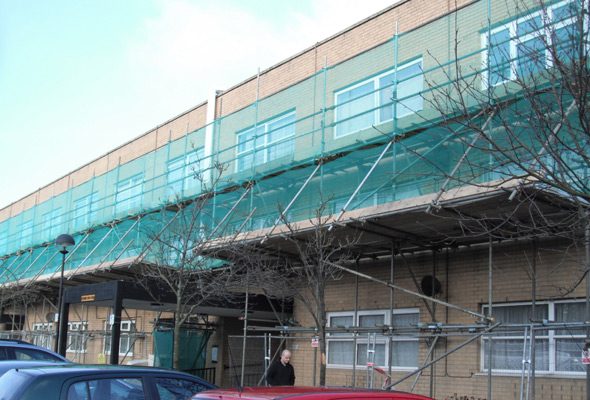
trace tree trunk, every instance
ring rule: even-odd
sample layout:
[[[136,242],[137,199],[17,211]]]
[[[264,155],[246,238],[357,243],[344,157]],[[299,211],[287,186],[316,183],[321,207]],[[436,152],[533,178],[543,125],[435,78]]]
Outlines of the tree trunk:
[[[175,371],[179,369],[180,347],[180,337],[182,322],[182,315],[179,311],[181,306],[180,303],[177,303],[177,308],[176,312],[174,316],[174,321],[173,344],[173,360],[172,367]]]
[[[320,363],[320,369],[319,386],[325,386],[326,382],[326,337],[325,324],[319,327],[318,333],[319,337],[319,342],[321,358]]]

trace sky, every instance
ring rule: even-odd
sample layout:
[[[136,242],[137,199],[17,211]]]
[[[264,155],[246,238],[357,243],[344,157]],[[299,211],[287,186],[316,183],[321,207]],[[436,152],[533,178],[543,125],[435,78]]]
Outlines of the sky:
[[[14,202],[206,100],[212,90],[229,88],[255,75],[259,69],[264,70],[392,4],[393,0],[215,0],[0,0],[0,172],[0,209]]]

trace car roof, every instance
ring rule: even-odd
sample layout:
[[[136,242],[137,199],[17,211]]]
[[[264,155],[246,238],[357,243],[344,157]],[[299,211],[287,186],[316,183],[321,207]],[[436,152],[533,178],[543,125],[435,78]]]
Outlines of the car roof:
[[[5,344],[20,344],[33,345],[30,343],[19,339],[1,338],[0,339],[0,345]]]
[[[48,349],[31,343],[16,339],[0,339],[0,347],[21,348],[30,349],[52,355],[57,358],[65,362],[70,361],[65,357],[53,351]]]
[[[0,376],[10,369],[17,369],[35,367],[44,366],[48,366],[67,365],[71,362],[48,361],[44,360],[0,360]]]
[[[140,366],[117,365],[103,364],[73,364],[53,365],[45,365],[27,369],[33,374],[46,374],[50,375],[69,374],[75,375],[81,373],[106,373],[112,372],[114,373],[124,371],[128,373],[157,373],[162,372],[185,375],[191,376],[200,379],[192,375],[178,371],[158,367]]]
[[[404,399],[430,399],[427,397],[403,392],[374,389],[341,387],[317,387],[295,386],[275,386],[273,387],[251,387],[209,390],[197,394],[191,399],[202,399],[231,400],[235,399],[266,400],[272,400],[293,397],[301,397],[309,400],[314,399],[332,399],[336,398],[341,399],[352,398],[384,398],[393,399],[397,398]]]

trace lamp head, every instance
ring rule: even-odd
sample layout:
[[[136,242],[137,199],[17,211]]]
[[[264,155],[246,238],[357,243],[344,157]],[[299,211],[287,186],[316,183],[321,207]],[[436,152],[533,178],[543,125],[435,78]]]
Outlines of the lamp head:
[[[75,245],[75,241],[73,237],[67,234],[61,234],[56,238],[55,243],[56,247],[57,247],[59,252],[63,254],[67,254],[69,252],[69,248],[73,247]]]

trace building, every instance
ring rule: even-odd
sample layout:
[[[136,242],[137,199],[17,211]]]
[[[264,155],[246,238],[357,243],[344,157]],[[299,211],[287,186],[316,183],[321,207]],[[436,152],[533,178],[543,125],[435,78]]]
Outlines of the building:
[[[266,250],[288,252],[279,210],[298,227],[297,234],[311,233],[319,202],[325,205],[333,234],[343,236],[349,230],[362,233],[355,246],[357,263],[326,287],[327,317],[326,384],[381,386],[384,377],[371,363],[392,376],[395,387],[443,399],[508,397],[532,392],[534,398],[581,398],[590,391],[583,357],[586,346],[589,292],[584,284],[589,258],[584,233],[586,175],[588,163],[584,134],[583,104],[567,87],[562,68],[588,51],[587,1],[565,0],[545,3],[486,1],[403,0],[202,103],[0,211],[1,280],[6,334],[18,333],[48,347],[54,346],[60,268],[65,265],[64,300],[70,309],[60,320],[68,332],[67,351],[75,360],[84,362],[164,359],[169,350],[159,348],[157,336],[171,316],[164,303],[131,296],[128,303],[109,291],[113,281],[132,281],[141,271],[148,236],[141,230],[165,210],[173,216],[179,206],[205,193],[201,184],[215,182],[212,219],[204,221]],[[284,339],[292,351],[298,384],[315,384],[322,357],[315,344],[316,324],[299,301],[286,311],[294,323],[255,323],[276,316],[266,307],[249,309],[247,301],[200,310],[191,324],[209,339],[199,366],[216,368],[216,384],[260,383],[260,370],[245,377]],[[53,246],[54,238],[67,231],[77,243],[61,261]],[[24,303],[14,296],[15,289],[33,299]],[[109,337],[122,337],[115,347]],[[215,165],[227,168],[220,175]]]

